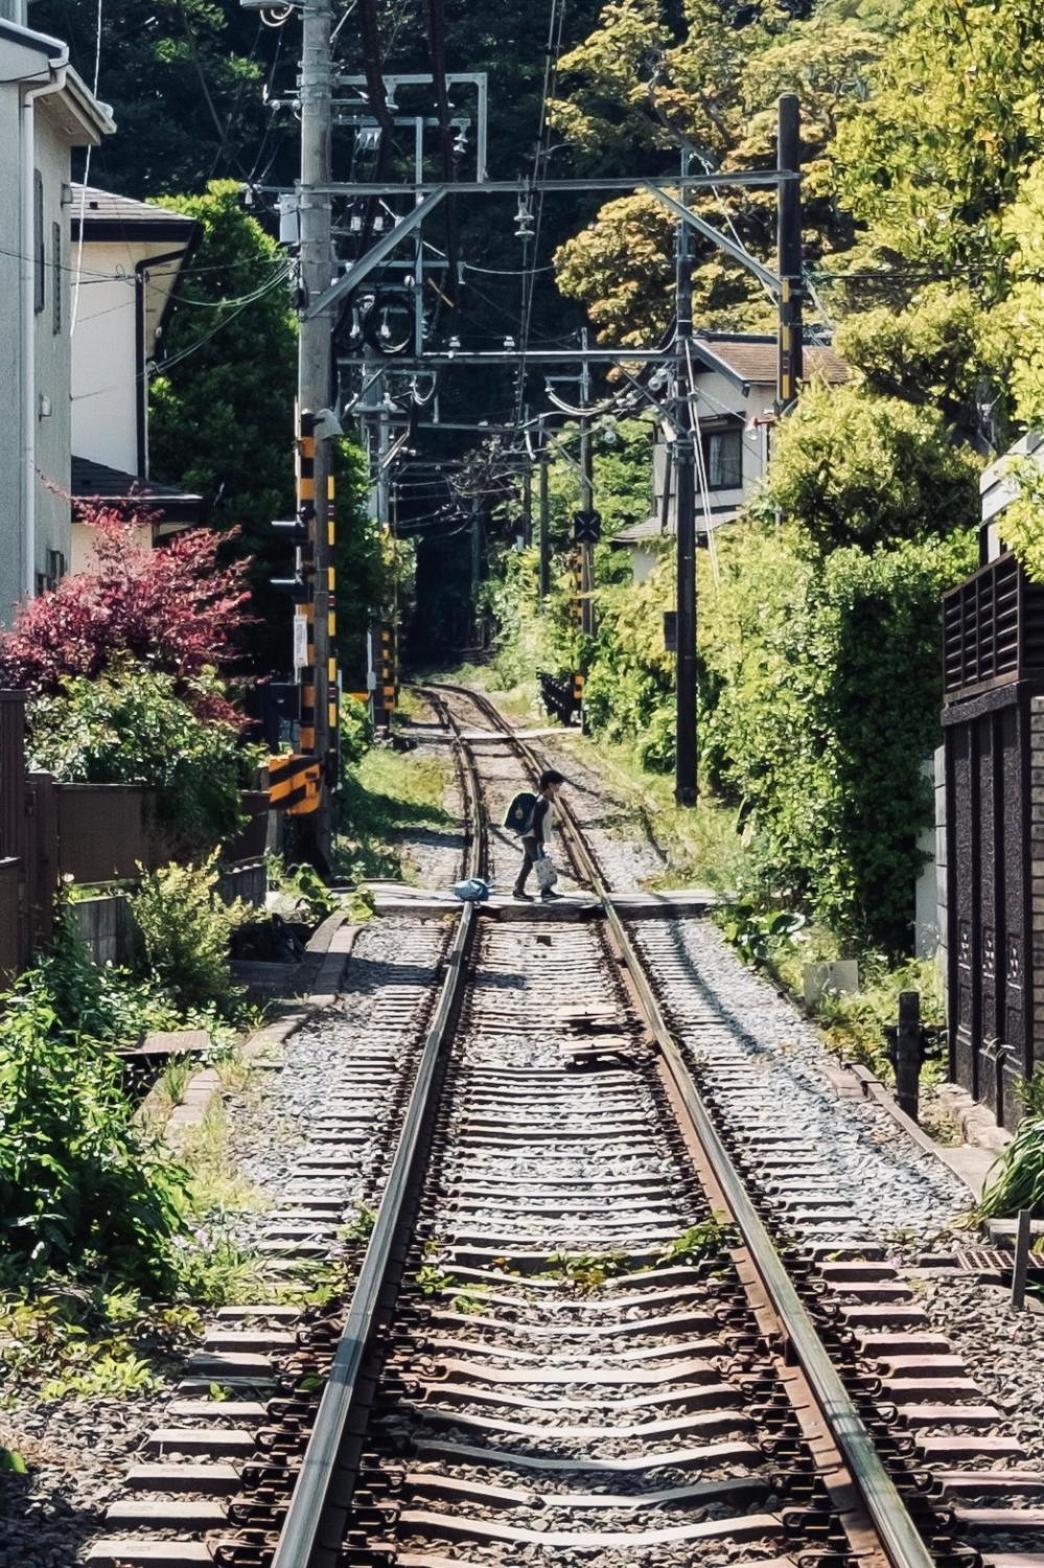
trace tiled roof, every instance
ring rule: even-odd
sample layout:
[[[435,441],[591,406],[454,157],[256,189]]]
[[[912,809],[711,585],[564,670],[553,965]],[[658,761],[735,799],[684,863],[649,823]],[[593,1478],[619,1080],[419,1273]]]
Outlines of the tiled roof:
[[[768,335],[722,334],[707,333],[696,335],[694,346],[704,362],[713,366],[715,362],[741,382],[759,385],[775,384],[777,372],[777,343],[775,337]],[[805,375],[810,379],[823,378],[830,384],[838,384],[848,380],[849,367],[832,348],[816,345],[806,345],[804,351]]]
[[[163,516],[194,521],[202,504],[202,496],[185,492],[175,487],[128,473],[97,462],[74,455],[72,459],[72,492],[75,500],[98,501],[118,506],[136,503]]]
[[[168,224],[175,224],[183,228],[187,236],[195,226],[195,220],[188,215],[94,187],[73,184],[72,216],[78,219],[82,206],[86,220],[118,221],[121,225],[154,224],[158,221]]]
[[[610,546],[640,544],[650,541],[672,539],[675,531],[674,517],[669,519],[666,531],[662,529],[660,517],[652,517],[644,521],[626,526],[606,539]],[[719,511],[711,510],[711,523],[714,528],[736,520],[739,514],[737,508],[726,508]],[[697,534],[706,534],[706,518],[701,507],[697,512]]]

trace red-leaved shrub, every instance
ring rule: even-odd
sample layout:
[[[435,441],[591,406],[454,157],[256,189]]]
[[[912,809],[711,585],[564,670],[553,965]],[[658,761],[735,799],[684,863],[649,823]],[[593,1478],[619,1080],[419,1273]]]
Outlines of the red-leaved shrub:
[[[244,580],[248,561],[217,562],[219,547],[231,535],[197,527],[174,536],[161,547],[149,550],[136,541],[136,530],[150,520],[143,512],[127,519],[100,508],[82,510],[77,518],[95,529],[95,569],[66,576],[55,589],[23,604],[12,630],[0,634],[0,685],[37,694],[56,691],[63,676],[100,674],[115,653],[124,652],[152,668],[181,677],[196,675],[209,665],[226,672],[237,657],[236,636],[248,621],[249,591]],[[218,696],[211,699],[209,716],[236,722],[240,716]]]

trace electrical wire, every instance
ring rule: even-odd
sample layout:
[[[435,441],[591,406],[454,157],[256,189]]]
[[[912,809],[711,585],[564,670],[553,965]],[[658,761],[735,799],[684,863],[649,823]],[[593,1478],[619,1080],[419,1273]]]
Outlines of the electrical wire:
[[[567,0],[551,0],[538,132],[534,161],[533,181],[540,181],[549,157],[550,126],[548,119],[548,103],[557,79],[558,62],[561,52]],[[515,422],[520,424],[524,411],[526,372],[526,356],[529,343],[536,272],[530,265],[522,285],[519,340],[521,355],[516,378],[515,407]],[[538,255],[544,207],[544,190],[537,191],[532,240],[525,237],[523,259],[526,264],[531,242],[533,258]]]
[[[260,296],[260,293],[240,304],[225,317],[192,343],[168,357],[162,363],[144,366],[135,376],[135,382],[146,380],[153,373],[164,374],[188,358],[211,339]],[[122,381],[71,398],[73,402],[84,401],[122,387],[127,383]],[[261,293],[268,293],[283,281],[283,277],[276,277]],[[283,276],[290,275],[288,267]]]
[[[70,338],[75,334],[78,316],[80,281],[84,242],[84,218],[93,144],[89,141],[86,149],[84,173],[81,190],[80,226],[78,240],[77,263],[70,314]],[[104,0],[97,0],[95,32],[95,51],[92,96],[97,97],[100,74],[103,13]]]

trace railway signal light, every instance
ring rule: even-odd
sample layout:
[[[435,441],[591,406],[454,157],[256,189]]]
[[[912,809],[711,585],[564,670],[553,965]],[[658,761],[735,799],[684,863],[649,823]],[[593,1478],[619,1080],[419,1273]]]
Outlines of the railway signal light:
[[[592,544],[597,543],[601,535],[601,518],[598,511],[576,511],[573,516],[573,539],[576,544]]]

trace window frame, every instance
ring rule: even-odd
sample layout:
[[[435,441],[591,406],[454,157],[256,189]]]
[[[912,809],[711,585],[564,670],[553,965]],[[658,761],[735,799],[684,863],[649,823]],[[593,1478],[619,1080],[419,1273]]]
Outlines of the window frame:
[[[37,315],[41,314],[46,306],[46,252],[43,178],[39,169],[34,169],[33,242],[34,272],[34,310]]]
[[[54,221],[51,227],[51,239],[52,297],[52,333],[57,336],[63,331],[63,297],[62,280],[63,258],[63,243],[62,226],[60,222]]]
[[[701,442],[708,490],[712,492],[741,491],[743,487],[743,431],[740,425],[728,424],[701,430]],[[715,483],[712,478],[712,442],[729,438],[734,443],[737,477],[736,482]]]

